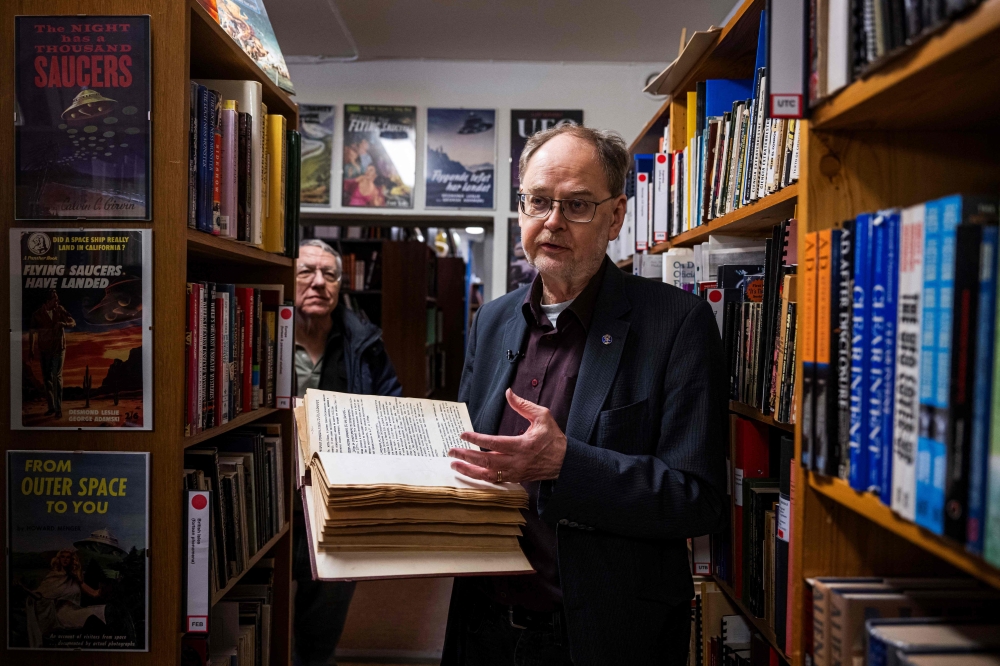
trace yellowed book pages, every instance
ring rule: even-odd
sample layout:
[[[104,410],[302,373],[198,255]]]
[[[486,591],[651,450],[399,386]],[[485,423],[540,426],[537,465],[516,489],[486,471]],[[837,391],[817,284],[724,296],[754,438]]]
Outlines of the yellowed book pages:
[[[470,507],[460,504],[445,504],[436,506],[432,517],[428,518],[426,506],[407,503],[399,503],[355,508],[329,510],[321,504],[317,507],[325,512],[324,521],[326,525],[378,525],[390,522],[418,524],[428,522],[472,524],[476,523],[522,525],[526,523],[521,511],[511,511],[505,508],[485,507]]]
[[[391,533],[453,534],[474,534],[504,536],[520,536],[522,532],[518,525],[441,523],[434,523],[400,523],[357,526],[333,526],[327,525],[324,529],[323,535],[329,537]]]
[[[386,548],[395,548],[467,551],[492,550],[497,551],[516,550],[520,547],[516,536],[504,535],[493,535],[433,533],[376,533],[364,535],[330,536],[321,534],[319,542],[322,549],[375,550]]]

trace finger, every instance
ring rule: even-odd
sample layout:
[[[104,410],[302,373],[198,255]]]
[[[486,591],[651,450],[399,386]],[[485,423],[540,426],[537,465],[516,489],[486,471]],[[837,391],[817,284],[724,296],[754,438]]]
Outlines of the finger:
[[[547,411],[545,408],[515,394],[512,389],[508,388],[506,392],[506,397],[509,404],[514,411],[524,418],[533,423]]]
[[[509,469],[513,463],[512,456],[505,454],[489,452],[484,452],[458,448],[454,448],[449,451],[449,456],[480,467],[491,470],[504,469]]]
[[[460,474],[473,479],[489,482],[496,482],[497,474],[495,471],[486,470],[480,467],[459,461],[454,461],[451,465],[452,469]]]
[[[523,437],[519,436],[515,437],[511,436],[496,436],[479,433],[469,432],[465,432],[460,436],[463,440],[481,447],[504,453],[515,453],[521,450],[523,446]]]

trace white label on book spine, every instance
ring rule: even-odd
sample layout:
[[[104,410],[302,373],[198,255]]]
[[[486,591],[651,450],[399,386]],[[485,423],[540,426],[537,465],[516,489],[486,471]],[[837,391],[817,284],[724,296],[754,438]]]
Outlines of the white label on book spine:
[[[188,520],[186,539],[187,591],[186,632],[208,633],[209,600],[210,516],[210,493],[206,491],[189,491],[187,512]]]
[[[277,408],[291,409],[292,385],[292,376],[294,364],[294,335],[293,331],[294,313],[294,307],[282,305],[278,307],[277,334],[277,353],[276,404]]]
[[[790,541],[790,503],[789,499],[783,497],[779,497],[777,520],[777,537],[786,543]]]
[[[720,331],[720,335],[724,335],[723,328],[724,302],[724,294],[723,289],[713,288],[707,290],[706,294],[708,302],[711,307]]]
[[[667,241],[670,183],[669,155],[661,153],[655,155],[654,168],[653,223],[653,233],[652,242],[657,243]]]
[[[735,468],[734,480],[735,490],[734,499],[736,507],[737,506],[743,507],[743,493],[742,489],[743,485],[744,471],[742,468]]]
[[[637,173],[636,178],[636,211],[635,234],[635,251],[646,251],[648,244],[648,228],[649,222],[648,218],[649,208],[649,189],[648,185],[649,177],[648,173]]]

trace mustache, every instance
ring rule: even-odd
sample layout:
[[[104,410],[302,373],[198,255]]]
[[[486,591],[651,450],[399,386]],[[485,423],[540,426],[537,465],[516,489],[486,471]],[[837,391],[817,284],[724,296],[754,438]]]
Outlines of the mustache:
[[[556,236],[550,233],[546,232],[547,233],[541,234],[534,239],[534,244],[537,246],[543,244],[550,244],[563,247],[567,247],[567,244],[563,241],[561,236]]]

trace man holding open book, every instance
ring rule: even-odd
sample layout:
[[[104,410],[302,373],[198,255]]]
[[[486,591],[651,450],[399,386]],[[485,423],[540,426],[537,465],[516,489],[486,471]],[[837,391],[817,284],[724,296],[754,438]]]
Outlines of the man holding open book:
[[[456,578],[442,664],[683,664],[687,662],[693,589],[685,540],[721,528],[726,500],[724,450],[727,426],[727,397],[722,345],[710,306],[696,297],[668,285],[626,275],[605,257],[607,243],[621,231],[626,209],[624,185],[630,159],[626,146],[617,134],[564,125],[531,136],[521,156],[520,224],[525,254],[539,273],[534,282],[482,307],[470,334],[459,400],[467,403],[473,429],[461,438],[486,450],[452,448],[453,469],[473,479],[524,484],[530,499],[521,545],[536,573],[523,576]]]

